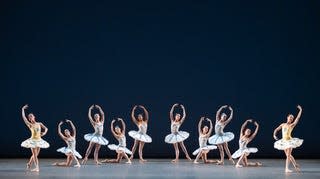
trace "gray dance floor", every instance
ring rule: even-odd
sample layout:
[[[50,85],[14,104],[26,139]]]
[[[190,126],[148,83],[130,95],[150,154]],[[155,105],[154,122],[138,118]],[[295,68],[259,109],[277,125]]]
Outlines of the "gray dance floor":
[[[141,164],[136,160],[131,164],[127,164],[123,163],[119,164],[106,164],[99,166],[93,164],[92,160],[89,160],[87,165],[83,166],[80,168],[67,168],[51,166],[51,162],[62,161],[62,159],[40,159],[40,173],[29,172],[25,171],[27,159],[0,159],[0,178],[30,178],[34,179],[41,178],[120,178],[198,178],[243,178],[247,179],[254,178],[270,178],[274,179],[281,178],[309,178],[320,178],[320,160],[296,160],[301,166],[301,173],[296,173],[284,174],[284,160],[274,159],[266,159],[260,160],[263,164],[263,166],[258,168],[236,168],[228,163],[228,159],[225,166],[218,166],[214,164],[194,164],[185,160],[181,160],[178,164],[174,164],[170,163],[170,159],[149,159],[147,163]]]

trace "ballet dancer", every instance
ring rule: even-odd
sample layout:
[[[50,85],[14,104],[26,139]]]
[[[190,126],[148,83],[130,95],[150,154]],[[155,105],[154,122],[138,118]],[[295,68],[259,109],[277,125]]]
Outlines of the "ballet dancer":
[[[140,162],[145,162],[147,161],[143,159],[143,148],[145,143],[150,143],[152,142],[152,138],[146,134],[148,124],[149,116],[148,112],[144,106],[141,105],[137,106],[137,105],[132,109],[131,116],[133,121],[137,126],[140,129],[137,131],[129,131],[129,136],[133,138],[135,140],[132,149],[132,154],[130,158],[132,160],[136,150],[138,143],[139,145],[139,156]],[[138,114],[138,116],[136,119],[135,114],[135,110],[138,108],[136,107],[142,108],[143,112],[144,110],[145,117],[143,117],[143,114]]]
[[[68,120],[65,121],[68,123],[69,123],[72,129],[72,133],[67,129],[64,130],[64,133],[61,132],[61,126],[63,123],[63,121],[61,121],[58,125],[58,133],[59,135],[64,141],[67,145],[67,147],[64,147],[57,149],[57,152],[60,152],[66,155],[67,157],[67,158],[66,162],[57,162],[52,165],[59,166],[61,166],[70,167],[74,159],[76,163],[77,164],[73,166],[75,167],[79,167],[81,166],[79,162],[78,158],[81,159],[82,157],[76,150],[76,129],[72,121]]]
[[[126,147],[126,135],[125,137],[126,126],[123,120],[124,119],[118,118],[118,121],[120,121],[122,125],[122,129],[118,126],[113,127],[116,120],[113,120],[111,123],[111,131],[114,137],[118,140],[119,144],[117,145],[113,144],[109,144],[108,147],[111,151],[112,150],[116,151],[117,155],[117,159],[105,160],[101,162],[116,163],[120,163],[123,157],[124,157],[128,160],[127,161],[126,163],[131,164],[131,161],[127,154],[132,155],[132,152],[127,148]]]
[[[213,144],[218,146],[219,151],[220,155],[220,161],[217,162],[218,165],[223,165],[224,163],[224,150],[228,156],[230,161],[234,164],[235,164],[234,160],[232,158],[230,151],[228,147],[228,142],[234,139],[234,134],[231,132],[225,132],[223,131],[225,127],[231,120],[233,116],[233,109],[229,106],[225,105],[221,107],[220,108],[216,114],[215,131],[215,135],[209,138],[209,144]],[[230,111],[231,112],[229,117],[224,113],[221,114],[221,111],[228,107]]]
[[[292,152],[293,148],[296,148],[301,146],[303,142],[303,139],[295,138],[291,138],[291,133],[293,129],[297,124],[298,123],[302,113],[302,108],[299,104],[297,107],[299,111],[296,118],[291,114],[290,113],[287,117],[287,122],[283,123],[274,130],[273,136],[276,141],[274,144],[274,148],[278,149],[279,150],[284,150],[286,157],[285,172],[288,173],[293,171],[289,169],[290,162],[292,163],[294,167],[297,172],[300,172],[300,167],[296,162],[293,156],[292,157]],[[282,139],[278,140],[277,136],[276,136],[278,131],[279,131],[282,130]]]
[[[232,154],[232,158],[236,159],[239,158],[238,162],[236,163],[236,167],[239,168],[245,166],[259,166],[263,165],[259,162],[248,162],[247,156],[248,157],[250,153],[255,153],[259,150],[256,148],[249,148],[247,147],[248,143],[252,141],[255,137],[257,133],[259,128],[259,124],[257,122],[253,122],[256,127],[254,133],[251,133],[251,130],[248,128],[246,128],[247,125],[250,121],[252,124],[253,120],[251,119],[249,119],[245,121],[241,127],[239,142],[239,149],[235,152]],[[239,164],[242,163],[243,165]]]
[[[212,130],[213,127],[212,122],[209,118],[206,118],[206,119],[210,124],[210,128],[207,127],[209,126],[205,126],[201,129],[202,124],[205,119],[205,118],[206,117],[201,117],[199,123],[198,123],[199,141],[199,148],[193,152],[193,155],[197,155],[195,160],[194,161],[195,164],[198,164],[198,161],[201,156],[204,163],[212,163],[216,161],[206,159],[208,158],[207,157],[207,154],[209,151],[218,148],[214,145],[207,145],[207,143],[208,139],[211,134]]]
[[[179,158],[179,144],[185,154],[187,159],[191,161],[191,159],[185,146],[183,141],[187,139],[189,137],[189,133],[184,131],[179,131],[180,126],[181,126],[184,121],[186,117],[186,114],[185,109],[183,105],[180,105],[183,111],[183,116],[181,117],[182,116],[178,113],[177,113],[174,115],[173,116],[174,108],[178,106],[179,104],[177,104],[177,103],[173,105],[170,111],[171,129],[171,134],[167,135],[165,138],[165,142],[169,144],[173,144],[175,150],[176,158],[171,162],[178,162]]]
[[[45,136],[48,130],[48,129],[43,123],[39,122],[37,122],[35,117],[33,113],[29,113],[27,118],[24,111],[28,108],[28,105],[24,105],[22,108],[22,117],[24,122],[30,130],[31,132],[31,137],[21,143],[21,146],[25,148],[30,148],[32,153],[32,155],[29,160],[27,164],[27,170],[31,169],[32,163],[35,165],[35,168],[30,170],[33,172],[39,172],[39,162],[38,157],[41,148],[47,148],[49,147],[49,143],[42,139],[41,137]],[[42,133],[41,129],[45,129]]]
[[[95,130],[95,132],[91,134],[88,134],[84,135],[84,139],[89,142],[90,142],[85,155],[84,159],[82,160],[82,164],[85,164],[87,161],[93,147],[95,146],[94,155],[94,160],[97,165],[100,165],[101,163],[98,159],[98,155],[101,145],[106,145],[108,144],[108,140],[103,137],[103,127],[105,119],[105,117],[104,113],[102,109],[99,105],[92,105],[89,109],[88,113],[88,117],[90,122]],[[91,112],[94,107],[95,107],[99,110],[100,114],[96,113],[95,115],[94,113],[94,121],[92,118]]]

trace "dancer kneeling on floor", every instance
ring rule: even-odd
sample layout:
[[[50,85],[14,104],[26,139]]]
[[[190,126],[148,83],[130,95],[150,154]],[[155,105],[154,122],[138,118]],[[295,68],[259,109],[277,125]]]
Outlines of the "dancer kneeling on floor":
[[[126,138],[125,134],[126,130],[126,126],[123,120],[124,119],[118,118],[118,121],[120,121],[122,125],[122,129],[118,126],[113,127],[116,120],[113,120],[111,123],[111,131],[114,136],[118,141],[119,143],[118,145],[112,144],[108,145],[108,148],[117,152],[117,158],[115,159],[108,160],[108,159],[101,162],[116,163],[120,163],[123,157],[124,157],[128,160],[127,161],[126,163],[131,163],[131,161],[127,154],[131,155],[133,153],[128,149],[126,147]]]
[[[60,137],[64,140],[67,145],[67,147],[63,147],[58,149],[57,151],[62,153],[66,155],[67,157],[67,161],[58,163],[59,162],[57,162],[52,165],[61,166],[71,166],[73,160],[75,160],[76,164],[74,167],[79,167],[81,166],[78,160],[78,158],[81,159],[82,157],[76,150],[76,129],[74,125],[71,120],[66,120],[66,122],[70,124],[72,128],[72,133],[67,129],[64,130],[64,135],[61,131],[61,125],[63,124],[62,120],[58,125],[58,133]]]
[[[246,120],[241,127],[239,142],[239,149],[235,152],[232,154],[232,158],[236,159],[239,158],[238,162],[236,163],[236,167],[251,166],[259,166],[263,165],[259,162],[248,162],[247,156],[248,157],[250,153],[255,153],[259,150],[256,148],[249,148],[247,147],[248,143],[252,141],[255,137],[258,131],[259,127],[258,123],[257,122],[253,122],[256,127],[254,133],[251,133],[251,130],[247,128],[248,129],[245,129],[248,123],[251,122],[252,124],[253,120],[251,119],[247,120]],[[242,163],[243,165],[239,164]]]

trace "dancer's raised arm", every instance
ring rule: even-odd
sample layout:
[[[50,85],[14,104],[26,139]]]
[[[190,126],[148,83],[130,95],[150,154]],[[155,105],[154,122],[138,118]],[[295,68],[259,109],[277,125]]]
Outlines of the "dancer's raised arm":
[[[31,125],[31,124],[27,118],[25,114],[25,109],[29,108],[28,107],[27,103],[26,106],[25,104],[22,108],[22,116],[23,120],[28,127],[32,126]]]
[[[125,135],[126,127],[126,126],[122,118],[118,118],[118,121],[120,121],[122,125],[122,134]]]
[[[183,123],[186,117],[186,111],[184,105],[180,105],[183,111],[182,119],[181,117],[180,123]]]
[[[145,107],[141,105],[138,107],[142,108],[145,114],[145,121],[148,122],[149,118],[149,114]]]
[[[293,127],[295,127],[299,121],[300,118],[302,113],[302,108],[299,104],[297,107],[299,110],[298,114],[297,115],[297,116],[292,124]]]
[[[233,110],[231,106],[229,106],[230,114],[229,118],[223,123],[226,125],[230,122],[233,117]]]
[[[48,129],[43,123],[39,123],[41,128],[44,129],[44,132],[41,133],[41,136],[47,135],[46,134],[48,130]]]
[[[244,130],[248,122],[252,122],[252,119],[249,119],[247,120],[242,124],[240,132],[240,136],[241,138],[244,134]]]
[[[113,119],[110,126],[111,131],[113,135],[117,138],[118,138],[118,136],[114,130],[114,124],[116,120],[114,119]]]
[[[253,138],[254,140],[255,135],[256,136],[259,129],[259,125],[255,120],[254,124],[256,127],[254,133],[250,136],[249,140],[250,142]]]
[[[63,123],[61,120],[60,123],[58,125],[58,133],[60,137],[64,140],[67,140],[67,138],[61,131],[61,126]]]
[[[273,138],[276,140],[278,140],[277,136],[276,136],[278,131],[280,131],[282,129],[283,125],[282,123],[281,125],[280,125],[274,130],[273,134]]]
[[[93,127],[95,124],[95,123],[92,117],[92,116],[91,112],[94,107],[94,105],[91,105],[88,112],[88,118],[90,122],[92,125]]]
[[[208,138],[211,134],[213,129],[213,125],[211,120],[208,118],[205,119],[210,123],[210,125],[209,130],[206,135]]]
[[[66,122],[67,122],[71,125],[72,131],[72,137],[76,137],[76,129],[72,121],[67,119]]]
[[[132,110],[131,115],[132,120],[137,126],[138,123],[136,118],[135,117],[135,111],[137,107],[137,105],[135,105]]]
[[[221,106],[216,113],[216,122],[220,120],[220,114],[223,109],[227,107],[227,105],[223,105],[225,106]]]
[[[95,105],[95,106],[99,111],[101,116],[101,120],[99,120],[103,123],[104,123],[105,117],[104,111],[102,109],[99,105]]]
[[[203,121],[205,118],[203,117],[201,117],[198,124],[198,129],[199,135],[202,134],[201,126]]]
[[[173,113],[176,106],[178,106],[178,103],[177,103],[173,105],[170,111],[170,120],[173,121],[174,121],[174,118]]]

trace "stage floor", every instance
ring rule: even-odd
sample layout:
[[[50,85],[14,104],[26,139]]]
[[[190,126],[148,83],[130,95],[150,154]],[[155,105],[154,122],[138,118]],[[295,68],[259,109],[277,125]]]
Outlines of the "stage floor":
[[[100,166],[97,166],[93,164],[92,160],[89,160],[87,165],[85,165],[80,168],[67,168],[51,166],[52,162],[62,161],[62,159],[40,159],[40,173],[29,172],[25,171],[27,159],[0,159],[0,178],[63,178],[141,178],[220,178],[243,178],[247,179],[254,178],[270,178],[274,179],[281,178],[309,178],[320,178],[320,160],[296,160],[301,166],[301,173],[296,173],[284,174],[284,160],[274,159],[252,160],[255,161],[261,161],[264,166],[257,168],[236,168],[228,163],[228,159],[225,166],[218,166],[214,164],[194,164],[185,160],[181,160],[178,164],[174,164],[170,163],[170,159],[149,159],[147,163],[143,164],[139,163],[137,159],[131,164],[127,164],[123,163],[119,164],[104,164]]]

